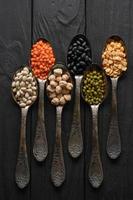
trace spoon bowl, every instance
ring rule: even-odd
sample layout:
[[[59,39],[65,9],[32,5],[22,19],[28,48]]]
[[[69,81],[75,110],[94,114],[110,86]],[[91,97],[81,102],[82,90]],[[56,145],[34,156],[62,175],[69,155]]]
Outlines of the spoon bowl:
[[[92,105],[91,104],[85,101],[85,99],[82,88],[83,88],[83,82],[84,78],[88,72],[91,72],[95,70],[96,71],[102,73],[103,79],[104,77],[105,89],[104,87],[105,91],[104,96],[100,103],[96,105],[99,105],[106,99],[106,96],[107,98],[109,88],[107,78],[105,73],[102,68],[103,67],[101,67],[97,64],[92,64],[89,69],[84,72],[84,75],[81,82],[81,95],[85,102],[89,104],[91,107]],[[93,104],[95,105],[97,104]]]
[[[126,57],[125,56],[126,62],[128,60],[127,57],[127,49],[126,45],[124,41],[120,36],[116,35],[113,35],[109,37],[106,41],[103,48],[102,53],[103,54],[104,53],[107,46],[111,41],[120,42],[122,45],[123,46]],[[123,71],[121,71],[120,75],[115,78],[117,79],[121,76],[123,76],[121,75],[125,72]],[[102,64],[103,62],[103,57],[102,59]],[[112,77],[110,76],[110,78],[114,78]],[[105,72],[106,74],[106,71]]]
[[[70,43],[68,48],[67,55],[67,68],[70,70],[71,74],[76,75],[82,75],[85,69],[89,67],[89,66],[92,62],[92,57],[91,46],[89,41],[86,37],[86,36],[82,34],[79,34],[74,37],[73,38]],[[78,65],[72,68],[74,69],[71,69],[71,65],[74,62],[75,65]],[[76,68],[78,68],[81,70],[76,70]],[[76,54],[78,54],[78,57],[76,57]],[[78,43],[77,46],[74,44]],[[73,55],[72,57],[71,59],[71,55]],[[81,61],[80,59],[81,56]],[[86,55],[86,59],[85,57]],[[82,63],[84,62],[84,64]],[[83,67],[82,65],[83,64]]]
[[[23,108],[27,109],[33,105],[36,100],[38,96],[38,90],[37,88],[36,95],[36,99],[33,100],[35,101],[31,101],[33,102],[29,105],[28,105],[25,107]],[[17,74],[22,71],[22,70],[25,66],[23,66],[17,70],[13,76],[13,79],[11,80],[14,80]],[[16,103],[17,104],[20,106],[20,105],[16,98],[12,89],[11,87],[11,91],[12,97]],[[32,73],[32,71],[30,67],[26,66],[28,68],[31,73]],[[34,76],[34,79],[36,83],[36,85],[38,85],[37,82],[36,78]]]

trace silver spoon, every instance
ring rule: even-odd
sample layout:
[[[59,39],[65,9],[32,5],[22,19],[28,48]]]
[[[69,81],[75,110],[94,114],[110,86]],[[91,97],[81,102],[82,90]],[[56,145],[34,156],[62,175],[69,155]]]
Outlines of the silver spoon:
[[[81,94],[83,99],[85,100],[85,98],[82,88],[83,90],[83,80],[87,73],[91,71],[95,70],[99,72],[100,71],[103,75],[105,83],[105,93],[103,98],[100,103],[96,105],[92,105],[88,102],[91,107],[92,115],[92,150],[90,163],[89,168],[89,172],[88,177],[89,175],[89,180],[91,184],[94,188],[98,188],[101,184],[103,180],[103,171],[101,159],[100,154],[99,144],[98,133],[98,112],[100,104],[103,102],[107,95],[108,89],[107,80],[103,70],[96,64],[92,64],[92,65],[89,70],[86,71],[83,77],[81,85]]]
[[[51,179],[54,185],[54,186],[58,187],[62,185],[65,180],[65,174],[66,174],[65,170],[64,157],[63,155],[62,140],[61,136],[62,132],[61,124],[62,122],[62,113],[64,105],[62,106],[56,106],[56,137],[54,149],[52,164],[51,173]],[[54,69],[59,68],[60,68],[69,75],[70,79],[69,79],[72,84],[72,80],[70,75],[68,71],[65,67],[64,65],[60,64],[56,64],[50,73],[49,76],[51,75]],[[48,80],[46,85],[48,85],[49,81]],[[49,93],[47,93],[47,94],[49,98]]]
[[[112,99],[111,112],[111,116],[109,130],[108,138],[107,143],[107,152],[108,156],[112,159],[114,159],[118,158],[121,152],[121,142],[119,126],[118,122],[118,118],[117,101],[117,90],[118,80],[119,78],[122,74],[120,76],[115,78],[111,77],[112,91]],[[109,40],[121,41],[125,50],[127,56],[127,54],[126,47],[124,41],[118,36],[111,36],[106,42],[103,51],[103,53],[105,49],[107,44],[111,41]],[[126,58],[127,60],[127,57]]]
[[[30,178],[29,166],[28,161],[27,149],[26,142],[26,121],[27,115],[29,108],[34,103],[36,99],[31,103],[32,104],[25,107],[21,107],[21,123],[20,134],[19,151],[17,161],[16,167],[15,176],[16,183],[20,189],[22,189],[26,187],[28,185]],[[14,95],[14,93],[12,90],[12,96],[15,102],[20,106],[19,103]],[[22,69],[21,67],[15,74],[13,77],[13,81],[17,73],[19,73]],[[30,68],[29,69],[30,71]],[[36,82],[36,79],[35,80]],[[37,82],[36,83],[37,85]]]
[[[83,139],[81,125],[81,120],[80,103],[80,86],[83,75],[82,75],[84,70],[85,69],[80,66],[80,61],[79,64],[79,68],[78,66],[76,71],[73,71],[73,67],[71,70],[71,68],[69,69],[72,74],[74,75],[75,81],[75,92],[74,96],[75,100],[74,105],[73,117],[71,126],[71,130],[68,143],[68,150],[70,154],[73,158],[78,158],[81,154],[83,150]],[[73,60],[74,62],[73,58],[72,60],[69,60],[69,52],[72,52],[71,46],[79,40],[80,37],[80,42],[82,43],[77,45],[77,50],[78,48],[78,46],[82,46],[83,45],[80,45],[85,42],[90,53],[87,55],[87,52],[86,55],[88,58],[89,59],[91,59],[91,49],[90,44],[86,37],[84,35],[80,34],[77,34],[72,40],[70,44],[68,49],[67,62],[68,66]],[[85,63],[87,68],[88,65],[88,62],[90,61],[88,61]],[[81,69],[81,71],[77,70],[81,67]],[[82,47],[84,52],[84,48],[86,47]],[[77,51],[76,49],[75,52]]]
[[[48,154],[48,146],[46,134],[46,128],[44,114],[44,106],[45,108],[44,102],[45,88],[46,78],[45,80],[39,79],[41,78],[36,77],[38,81],[39,87],[39,97],[38,108],[37,123],[35,136],[33,150],[33,154],[37,161],[41,162],[45,160]],[[41,40],[49,42],[45,39],[41,39]]]

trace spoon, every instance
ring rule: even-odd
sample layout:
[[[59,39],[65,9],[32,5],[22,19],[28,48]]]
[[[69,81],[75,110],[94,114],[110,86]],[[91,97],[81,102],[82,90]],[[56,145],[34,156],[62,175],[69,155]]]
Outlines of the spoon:
[[[61,137],[62,131],[61,125],[62,121],[62,114],[63,108],[65,104],[64,105],[60,105],[56,106],[56,136],[54,150],[52,163],[51,174],[51,179],[54,185],[54,186],[58,187],[62,185],[65,180],[65,168],[63,152],[62,145],[62,141]],[[68,71],[65,67],[64,65],[60,64],[56,64],[53,68],[51,72],[49,73],[49,77],[52,74],[54,69],[62,69],[69,77],[69,82],[73,83],[70,75]],[[48,79],[46,86],[49,84],[49,80]],[[48,97],[49,97],[49,93],[47,92]]]
[[[36,77],[38,81],[39,87],[39,97],[38,108],[37,123],[35,136],[33,150],[33,154],[37,161],[41,162],[45,160],[48,154],[48,147],[46,133],[46,128],[44,114],[44,103],[45,87],[46,79],[41,79],[36,76],[36,74],[34,74]],[[48,42],[48,41],[44,39],[40,39],[46,42]],[[39,38],[38,42],[40,40]]]
[[[22,189],[26,187],[28,185],[30,178],[29,166],[28,161],[27,149],[26,142],[26,123],[27,115],[29,108],[34,103],[36,99],[33,100],[31,104],[25,107],[21,107],[21,123],[20,134],[19,151],[17,160],[15,176],[16,183],[20,189]],[[12,90],[12,96],[15,102],[20,106],[20,105],[15,96],[14,97],[14,93]],[[15,77],[17,73],[18,73],[23,69],[21,68],[17,71],[13,77],[13,81]],[[35,78],[36,83],[37,85],[37,82]],[[30,68],[29,69],[30,71]]]
[[[115,77],[109,77],[111,78],[112,90],[112,99],[111,112],[111,116],[109,130],[108,138],[107,143],[107,152],[108,156],[112,159],[114,159],[118,158],[121,152],[121,142],[119,126],[118,122],[118,118],[117,101],[117,86],[119,77],[123,74],[121,73],[120,75],[114,78]],[[127,53],[125,44],[123,40],[118,36],[111,36],[106,42],[103,51],[103,53],[107,45],[112,40],[116,41],[121,42],[124,48],[125,53],[126,51],[126,57],[127,55]],[[126,58],[127,61],[127,57]],[[106,73],[106,70],[105,71]]]
[[[98,112],[100,104],[103,102],[107,95],[108,88],[107,85],[107,80],[103,70],[96,64],[92,64],[89,70],[87,70],[84,74],[81,85],[81,94],[83,99],[91,106],[92,116],[92,150],[90,162],[89,169],[89,180],[91,184],[94,188],[98,188],[101,184],[103,180],[103,171],[101,159],[100,154],[99,144],[98,133]],[[94,71],[95,70],[101,73],[104,79],[105,86],[103,99],[101,99],[101,102],[97,104],[91,104],[90,102],[86,101],[85,96],[83,90],[83,81],[87,73]]]
[[[83,72],[86,68],[91,62],[92,57],[91,54],[91,49],[90,44],[86,37],[84,35],[80,34],[74,37],[71,42],[68,49],[67,60],[67,66],[70,71],[74,76],[75,80],[75,97],[74,108],[73,117],[72,121],[71,130],[68,143],[68,150],[70,154],[73,158],[78,158],[81,154],[83,150],[83,142],[81,126],[81,122],[80,103],[80,86],[83,75],[82,76]],[[78,55],[78,57],[75,56]]]

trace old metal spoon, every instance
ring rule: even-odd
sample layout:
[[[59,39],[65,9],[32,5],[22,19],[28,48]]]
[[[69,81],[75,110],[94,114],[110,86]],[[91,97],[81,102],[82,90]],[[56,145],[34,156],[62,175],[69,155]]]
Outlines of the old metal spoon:
[[[52,163],[51,174],[51,179],[54,185],[54,186],[58,187],[62,185],[65,180],[65,168],[63,152],[62,144],[62,140],[61,136],[62,132],[61,124],[62,118],[62,113],[64,105],[62,106],[56,106],[56,136],[54,150]],[[72,81],[72,80],[69,73],[65,67],[64,65],[60,64],[56,64],[50,73],[49,76],[51,75],[54,69],[60,68],[64,71],[62,72],[66,72],[70,78],[69,79],[71,83]],[[48,79],[47,84],[48,86],[49,81]],[[47,93],[48,95],[49,98],[49,93]]]
[[[98,133],[98,112],[100,104],[102,103],[105,98],[106,98],[108,89],[107,84],[107,80],[103,70],[96,64],[92,64],[92,65],[89,70],[86,71],[84,75],[82,80],[81,87],[81,93],[82,97],[86,102],[85,97],[83,91],[83,84],[84,76],[89,72],[95,70],[102,73],[105,83],[105,91],[104,96],[100,103],[96,105],[92,105],[88,102],[91,107],[92,115],[92,150],[90,163],[89,168],[89,180],[91,184],[94,188],[98,188],[101,184],[103,180],[103,171],[101,159],[100,154],[99,144]]]
[[[44,103],[45,87],[46,79],[44,80],[40,79],[37,77],[36,77],[38,81],[39,87],[39,97],[38,108],[37,123],[35,136],[33,150],[33,154],[37,161],[41,162],[45,160],[48,154],[48,147],[46,133],[46,128],[44,114]],[[41,39],[41,40],[49,42],[45,39]]]
[[[109,130],[108,138],[107,143],[107,152],[108,156],[112,159],[114,159],[118,158],[121,152],[121,144],[120,131],[118,122],[118,118],[117,101],[117,89],[118,81],[119,77],[113,78],[114,77],[109,77],[111,78],[112,90],[112,99],[111,112],[111,116]],[[125,50],[126,54],[127,55],[126,47],[124,41],[118,36],[111,36],[106,42],[104,48],[103,53],[107,45],[112,39],[119,42],[120,40]],[[126,58],[127,61],[127,56]]]
[[[75,93],[74,97],[75,99],[74,106],[73,117],[71,126],[71,130],[68,143],[68,150],[70,154],[73,158],[78,158],[81,154],[83,150],[83,142],[81,124],[81,120],[80,101],[80,86],[83,75],[82,76],[84,69],[80,66],[80,62],[79,60],[77,64],[78,66],[77,65],[77,69],[74,73],[73,68],[70,67],[70,73],[71,71],[74,76],[75,80]],[[92,58],[91,51],[90,43],[89,42],[85,36],[81,34],[77,34],[72,40],[69,46],[68,51],[67,58],[67,62],[68,66],[71,65],[72,62],[76,60],[72,56],[71,60],[69,59],[70,53],[74,55],[76,51],[79,51],[79,48],[83,45],[81,44],[86,44],[87,47],[89,52],[88,53],[86,52],[85,54],[85,46],[82,47],[81,52],[83,49],[83,53],[80,53],[85,56],[87,56],[88,60],[85,64],[87,65],[83,67],[85,68],[88,66],[88,62],[91,62]],[[72,48],[73,44],[74,46],[72,50]],[[77,43],[77,46],[74,45]],[[78,70],[80,69],[81,71]],[[79,41],[79,45],[78,43]],[[81,69],[79,68],[81,67]]]
[[[22,189],[26,187],[28,185],[30,178],[29,166],[28,161],[27,149],[26,142],[26,120],[28,111],[30,106],[34,103],[36,99],[33,99],[35,100],[31,103],[32,104],[21,108],[21,123],[20,134],[19,151],[17,160],[15,176],[16,183],[20,189]],[[19,103],[16,98],[13,91],[12,92],[12,96],[15,102],[19,105]],[[17,73],[19,73],[22,69],[22,68],[18,70],[13,77],[13,82]],[[30,68],[29,69],[30,71]],[[35,80],[36,82],[36,79]]]

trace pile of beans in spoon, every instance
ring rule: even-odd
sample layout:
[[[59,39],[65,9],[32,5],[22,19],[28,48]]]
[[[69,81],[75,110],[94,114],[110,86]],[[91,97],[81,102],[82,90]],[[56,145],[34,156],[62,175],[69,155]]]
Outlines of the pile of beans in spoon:
[[[78,34],[80,35],[75,36],[72,41],[70,45],[68,50],[67,61],[67,66],[69,70],[70,70],[72,74],[76,74],[79,75],[83,73],[83,72],[86,68],[86,66],[89,66],[92,61],[91,57],[91,50],[90,45],[87,39],[84,35]]]

